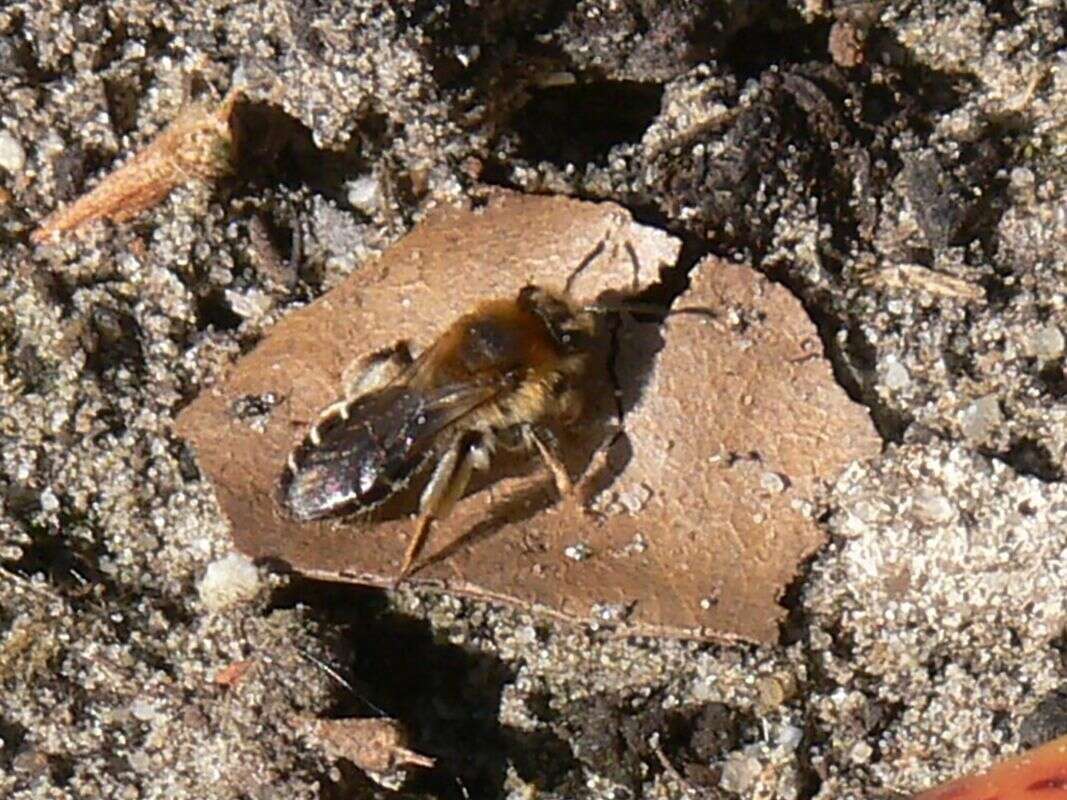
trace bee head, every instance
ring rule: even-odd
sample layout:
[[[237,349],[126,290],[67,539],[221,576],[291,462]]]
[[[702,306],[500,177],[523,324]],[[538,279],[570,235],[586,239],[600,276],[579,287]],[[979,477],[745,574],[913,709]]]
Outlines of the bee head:
[[[595,324],[593,315],[577,310],[564,298],[538,286],[529,285],[520,290],[517,301],[520,308],[535,315],[541,320],[549,334],[563,353],[569,354],[586,350],[594,333]]]

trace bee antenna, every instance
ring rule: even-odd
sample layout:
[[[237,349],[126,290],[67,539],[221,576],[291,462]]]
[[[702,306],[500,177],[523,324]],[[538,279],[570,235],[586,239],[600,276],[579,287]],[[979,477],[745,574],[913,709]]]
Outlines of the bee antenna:
[[[644,314],[664,319],[674,315],[687,314],[714,317],[715,313],[712,309],[701,307],[665,308],[659,305],[637,301],[625,301],[615,302],[598,302],[585,307],[585,311],[598,314],[607,314],[623,312],[638,314]]]
[[[626,301],[620,302],[599,302],[588,305],[584,310],[595,314],[608,314],[622,312],[649,314],[664,317],[669,313],[667,309],[655,304],[649,303]]]
[[[299,648],[295,651],[301,656],[313,664],[338,683],[345,688],[366,705],[383,717],[390,716],[385,711],[357,691],[350,682],[345,679],[339,672],[330,665],[313,654]]]

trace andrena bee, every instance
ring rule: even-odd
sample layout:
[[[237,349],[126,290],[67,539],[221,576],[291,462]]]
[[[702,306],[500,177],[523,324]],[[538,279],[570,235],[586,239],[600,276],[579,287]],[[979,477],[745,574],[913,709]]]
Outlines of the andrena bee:
[[[562,496],[572,491],[571,479],[559,456],[554,427],[574,423],[582,408],[580,385],[595,332],[595,312],[577,308],[564,296],[536,286],[525,286],[515,298],[489,301],[457,320],[415,360],[404,343],[364,359],[364,374],[349,388],[344,399],[327,407],[288,459],[279,484],[279,503],[295,520],[306,521],[344,514],[363,514],[375,508],[409,484],[429,463],[435,463],[419,500],[419,511],[399,576],[408,576],[433,521],[445,518],[464,493],[474,471],[487,469],[497,448],[535,450],[548,467]]]

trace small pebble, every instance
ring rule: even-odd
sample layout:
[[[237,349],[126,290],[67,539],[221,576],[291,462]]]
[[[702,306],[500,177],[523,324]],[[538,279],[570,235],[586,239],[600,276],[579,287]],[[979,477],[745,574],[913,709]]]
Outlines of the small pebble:
[[[591,613],[594,618],[605,623],[612,624],[618,624],[623,622],[627,619],[631,612],[633,607],[631,604],[619,603],[595,603],[591,608]]]
[[[273,299],[265,293],[256,289],[251,289],[244,292],[227,289],[225,295],[227,301],[236,314],[246,319],[255,320],[267,313],[273,305]]]
[[[794,750],[799,746],[803,739],[803,729],[792,725],[783,725],[778,736],[778,744],[785,749],[790,750]]]
[[[917,494],[913,500],[912,508],[916,517],[923,522],[932,523],[943,523],[952,519],[954,515],[953,507],[950,501],[941,494],[930,491],[924,491]]]
[[[588,558],[592,553],[591,549],[585,543],[578,544],[569,546],[565,548],[564,553],[566,557],[575,561],[582,561]]]
[[[999,427],[1003,421],[1003,416],[997,398],[992,395],[988,395],[975,401],[963,411],[961,422],[962,432],[969,439],[976,441],[983,441]]]
[[[1063,355],[1065,347],[1065,338],[1060,328],[1054,325],[1046,325],[1036,331],[1027,343],[1029,352],[1040,361],[1050,361],[1058,359]]]
[[[726,791],[738,794],[743,794],[749,790],[759,777],[762,771],[761,763],[751,756],[743,754],[733,754],[723,767],[720,783],[720,787]]]
[[[762,489],[771,494],[779,494],[786,490],[786,483],[782,476],[773,472],[766,472],[761,476],[760,483]]]
[[[144,698],[137,698],[130,704],[130,712],[133,717],[142,722],[150,722],[155,719],[157,715],[157,711],[153,703]]]
[[[261,583],[258,571],[251,561],[243,555],[231,554],[210,564],[200,582],[199,591],[200,600],[209,611],[219,611],[238,604],[252,600],[258,594]]]
[[[833,61],[840,67],[850,68],[862,64],[864,60],[864,45],[865,33],[847,19],[838,19],[831,28],[828,44],[828,48]]]
[[[140,750],[134,750],[127,755],[127,761],[132,770],[137,773],[147,773],[151,768],[151,760],[147,754]]]
[[[346,184],[347,192],[347,199],[350,206],[368,215],[374,214],[381,207],[381,193],[379,181],[371,175],[367,175],[354,179]]]
[[[873,750],[869,744],[863,740],[855,744],[852,748],[849,755],[851,760],[855,763],[862,764],[867,763],[873,754]]]
[[[57,510],[60,505],[57,497],[50,488],[46,488],[40,495],[40,503],[42,510],[49,512]]]
[[[761,710],[765,712],[770,711],[780,706],[785,701],[785,691],[783,686],[777,679],[768,676],[759,678],[757,682],[758,701],[758,705]]]
[[[1026,167],[1014,167],[1010,173],[1010,188],[1017,193],[1024,194],[1032,193],[1035,187],[1036,179],[1034,171]]]
[[[883,374],[883,379],[885,386],[891,390],[899,391],[907,387],[911,382],[911,377],[909,372],[905,366],[893,356],[890,356],[885,359],[885,364]]]
[[[16,138],[6,131],[0,131],[0,167],[12,174],[20,173],[25,165],[26,155],[22,146]]]
[[[637,486],[631,491],[624,491],[619,494],[618,500],[627,511],[632,514],[636,514],[643,510],[652,496],[652,490],[647,486],[643,484]]]

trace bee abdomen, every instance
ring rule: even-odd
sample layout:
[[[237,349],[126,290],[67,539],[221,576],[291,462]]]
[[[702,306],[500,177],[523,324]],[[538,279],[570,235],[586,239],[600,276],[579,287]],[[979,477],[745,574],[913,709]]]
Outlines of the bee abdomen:
[[[306,521],[344,514],[369,511],[406,486],[427,457],[420,428],[426,424],[426,415],[421,412],[422,398],[415,392],[402,386],[366,395],[348,404],[337,404],[326,409],[301,443],[290,454],[278,487],[280,505],[297,520]]]

